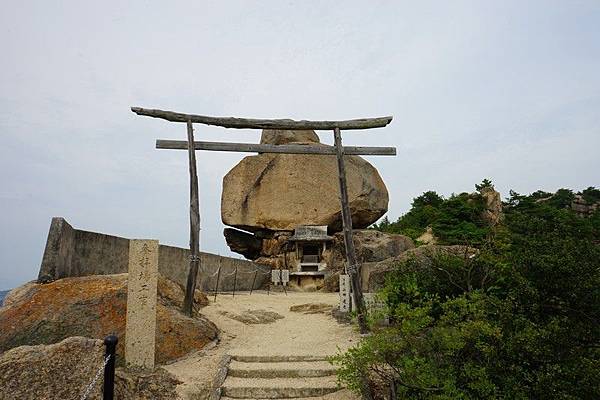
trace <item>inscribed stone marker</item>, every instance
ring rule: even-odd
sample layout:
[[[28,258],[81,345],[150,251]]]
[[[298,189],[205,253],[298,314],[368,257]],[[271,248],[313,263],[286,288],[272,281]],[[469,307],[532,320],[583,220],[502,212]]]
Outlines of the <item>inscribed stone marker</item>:
[[[340,304],[339,308],[341,312],[351,312],[350,299],[350,283],[349,276],[345,274],[339,274],[339,288]]]
[[[128,278],[127,310],[126,331],[125,356],[127,367],[137,369],[150,370],[154,369],[155,353],[157,286],[158,272],[158,240],[139,240],[130,240],[129,255]]]

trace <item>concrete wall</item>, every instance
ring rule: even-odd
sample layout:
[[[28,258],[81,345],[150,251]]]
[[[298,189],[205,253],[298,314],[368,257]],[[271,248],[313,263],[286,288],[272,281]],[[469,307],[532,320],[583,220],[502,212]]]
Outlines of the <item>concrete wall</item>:
[[[67,277],[112,274],[127,272],[129,255],[129,239],[115,236],[75,229],[62,217],[56,217],[52,219],[38,278],[39,282],[47,282]],[[237,267],[236,290],[250,290],[256,270],[257,271],[254,289],[261,287],[270,279],[270,267],[248,261],[201,252],[201,267],[197,280],[197,287],[205,291],[214,291],[217,277],[215,273],[221,266],[221,275],[219,281],[219,291],[232,291],[234,283],[234,273]],[[189,249],[159,245],[159,273],[185,287],[189,265]]]

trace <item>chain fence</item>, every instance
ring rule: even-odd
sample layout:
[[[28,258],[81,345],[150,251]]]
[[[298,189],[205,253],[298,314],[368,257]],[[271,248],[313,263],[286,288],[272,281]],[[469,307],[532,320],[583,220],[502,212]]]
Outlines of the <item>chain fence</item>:
[[[105,357],[103,362],[102,364],[97,371],[94,377],[88,385],[80,398],[80,400],[86,400],[89,395],[91,391],[94,387],[97,381],[104,370],[109,361],[111,357],[111,355],[110,354]]]

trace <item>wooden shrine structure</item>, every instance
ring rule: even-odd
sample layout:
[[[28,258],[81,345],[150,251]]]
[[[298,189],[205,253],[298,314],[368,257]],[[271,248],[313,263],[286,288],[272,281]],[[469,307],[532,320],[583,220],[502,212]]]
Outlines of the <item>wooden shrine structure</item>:
[[[183,307],[183,312],[192,315],[193,296],[195,289],[200,260],[199,254],[200,228],[199,197],[195,150],[246,152],[269,153],[304,154],[335,155],[337,159],[344,241],[347,261],[346,270],[349,276],[353,299],[356,306],[357,318],[361,333],[367,333],[366,312],[360,282],[360,266],[356,256],[352,235],[352,221],[348,199],[344,155],[357,155],[396,156],[395,147],[372,147],[342,146],[341,130],[361,130],[385,127],[391,122],[392,116],[336,121],[315,121],[283,119],[254,119],[227,117],[215,117],[136,107],[132,107],[131,111],[139,115],[162,119],[172,122],[181,122],[187,125],[187,141],[167,140],[156,140],[156,149],[167,149],[188,150],[190,181],[190,264]],[[334,147],[325,146],[285,144],[281,145],[194,141],[194,123],[238,129],[314,130],[333,130],[334,140]]]

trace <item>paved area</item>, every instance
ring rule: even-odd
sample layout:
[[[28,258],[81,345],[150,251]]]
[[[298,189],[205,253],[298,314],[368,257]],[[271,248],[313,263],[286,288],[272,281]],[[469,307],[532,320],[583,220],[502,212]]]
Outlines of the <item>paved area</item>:
[[[318,395],[318,390],[300,390],[295,388],[310,387],[311,381],[323,383],[323,395],[333,391],[335,377],[329,372],[325,373],[324,358],[354,345],[360,338],[353,326],[338,323],[326,309],[326,305],[333,307],[338,306],[338,293],[328,293],[270,292],[259,291],[252,294],[245,293],[233,295],[219,294],[215,303],[210,296],[210,304],[202,309],[202,313],[216,324],[221,331],[221,340],[219,344],[201,354],[194,355],[165,367],[184,382],[180,387],[181,398],[194,399],[203,398],[202,393],[208,393],[222,357],[227,354],[233,357],[232,366],[249,370],[246,376],[228,376],[229,396],[234,395],[239,399],[245,392],[250,399],[260,395],[277,399],[277,394],[264,385],[268,385],[279,389],[288,387],[291,391],[278,391],[282,397],[296,393],[297,398],[304,393]],[[290,307],[303,304],[319,304],[319,307],[305,307],[324,311],[312,313],[290,311]],[[322,397],[329,399],[355,399],[347,390],[340,390]],[[244,391],[244,387],[251,387],[256,389]]]

